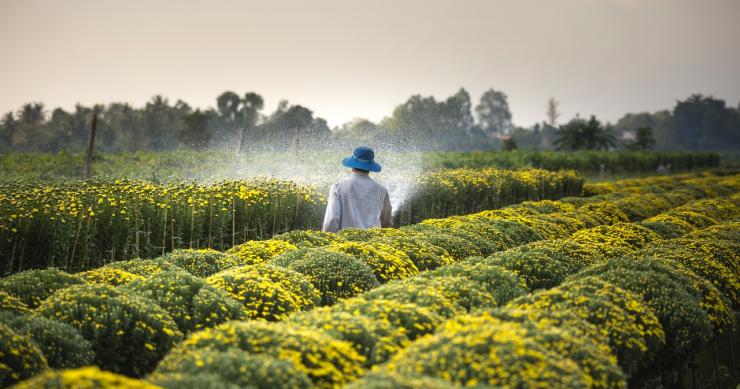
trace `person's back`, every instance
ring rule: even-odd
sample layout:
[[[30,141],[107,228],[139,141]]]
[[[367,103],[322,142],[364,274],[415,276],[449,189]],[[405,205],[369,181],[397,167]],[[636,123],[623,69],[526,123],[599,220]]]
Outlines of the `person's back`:
[[[322,231],[335,232],[344,228],[359,228],[386,227],[390,226],[391,218],[391,207],[389,195],[386,188],[369,177],[369,171],[380,172],[380,165],[374,162],[374,153],[371,148],[359,147],[352,156],[343,161],[344,165],[353,169],[351,175],[332,185],[329,195]]]

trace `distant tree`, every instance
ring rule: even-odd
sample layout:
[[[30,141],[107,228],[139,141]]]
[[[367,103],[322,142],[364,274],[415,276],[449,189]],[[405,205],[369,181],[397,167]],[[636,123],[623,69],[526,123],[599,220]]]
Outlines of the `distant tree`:
[[[483,131],[491,137],[507,134],[512,126],[512,116],[509,107],[507,97],[503,92],[496,91],[493,89],[489,89],[481,96],[480,101],[475,109],[479,125]]]
[[[653,136],[653,132],[652,128],[648,127],[639,127],[635,132],[635,140],[627,146],[633,150],[647,150],[653,148],[655,144],[655,140]]]
[[[376,124],[369,120],[361,118],[355,118],[336,129],[335,134],[337,140],[346,141],[350,144],[358,143],[359,144],[373,145],[384,137],[382,132]]]
[[[683,148],[691,150],[733,150],[740,146],[740,121],[737,115],[727,108],[724,101],[710,97],[706,97],[696,93],[684,101],[678,101],[673,111],[671,127],[675,138]]]
[[[390,117],[384,118],[380,125],[388,134],[391,138],[417,149],[450,150],[454,149],[469,148],[474,145],[473,139],[480,131],[475,129],[474,120],[471,110],[472,104],[468,92],[462,88],[456,93],[444,101],[438,102],[433,96],[425,97],[418,95],[412,96],[404,103],[396,107]]]
[[[129,103],[111,103],[104,112],[104,119],[111,133],[115,134],[114,143],[108,144],[107,140],[103,146],[112,150],[125,150],[132,151],[145,149],[148,145],[146,141],[148,138],[141,120],[141,112],[134,109]]]
[[[18,122],[15,118],[13,112],[7,112],[2,118],[0,125],[0,151],[12,150],[12,137],[18,125]]]
[[[299,105],[290,105],[287,100],[282,100],[275,111],[260,125],[256,129],[254,136],[249,143],[259,143],[263,147],[274,149],[285,149],[297,145],[301,147],[319,147],[321,142],[329,137],[330,132],[325,120],[320,118],[314,118],[311,110]]]
[[[576,118],[564,125],[560,126],[556,133],[556,139],[553,145],[559,150],[600,150],[615,146],[615,140],[609,128],[605,127],[593,116],[587,121],[580,118]]]
[[[561,114],[558,110],[559,106],[559,102],[554,98],[550,98],[547,102],[547,109],[546,113],[547,117],[547,124],[553,127],[557,126],[557,121]]]
[[[503,150],[508,151],[512,151],[517,149],[518,148],[516,140],[511,136],[505,136],[507,137],[503,137],[502,148]]]
[[[177,133],[178,142],[185,147],[196,149],[200,149],[208,147],[210,139],[210,133],[208,127],[209,121],[213,119],[212,113],[206,112],[202,112],[198,109],[193,112],[186,114],[183,118],[183,125]]]
[[[246,150],[248,137],[249,133],[253,132],[260,118],[260,112],[264,105],[263,98],[258,94],[251,92],[247,92],[241,102],[240,147],[240,152]]]
[[[18,112],[18,124],[13,134],[11,135],[12,145],[16,148],[27,151],[36,149],[39,146],[38,141],[44,138],[45,116],[44,107],[43,103],[25,103]]]

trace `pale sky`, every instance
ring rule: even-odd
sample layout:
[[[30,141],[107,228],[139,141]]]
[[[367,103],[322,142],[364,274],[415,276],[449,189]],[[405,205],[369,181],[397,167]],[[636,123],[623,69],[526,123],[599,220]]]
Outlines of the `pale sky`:
[[[627,112],[650,111],[672,108],[677,100],[697,92],[724,99],[733,107],[740,101],[740,0],[448,0],[185,1],[139,0],[0,0],[0,112],[18,109],[24,102],[43,101],[50,112],[57,105],[70,110],[77,101],[85,105],[123,101],[140,107],[155,94],[163,94],[173,102],[179,98],[199,108],[214,106],[216,96],[225,90],[259,92],[266,100],[266,114],[273,110],[281,98],[307,107],[334,126],[359,116],[378,121],[413,94],[432,95],[442,100],[464,86],[476,102],[483,91],[492,87],[507,93],[515,124],[529,125],[545,119],[545,103],[550,96],[560,101],[563,120],[580,113],[614,121]]]

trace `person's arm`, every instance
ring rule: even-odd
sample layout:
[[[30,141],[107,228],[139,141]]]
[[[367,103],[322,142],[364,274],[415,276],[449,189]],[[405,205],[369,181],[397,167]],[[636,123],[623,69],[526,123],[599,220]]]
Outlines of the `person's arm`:
[[[336,232],[339,230],[341,217],[341,203],[340,198],[336,184],[332,185],[329,193],[327,206],[322,228],[322,231],[327,232]]]
[[[392,221],[392,207],[390,201],[388,192],[386,191],[384,198],[384,202],[380,217],[381,226],[382,228],[391,227]]]

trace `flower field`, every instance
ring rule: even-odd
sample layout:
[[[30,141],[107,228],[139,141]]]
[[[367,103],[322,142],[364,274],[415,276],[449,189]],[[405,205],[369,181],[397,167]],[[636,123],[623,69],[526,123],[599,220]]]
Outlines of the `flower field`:
[[[458,210],[435,216],[433,208],[421,222],[395,229],[345,230],[332,234],[296,228],[265,240],[236,241],[211,249],[174,245],[145,259],[103,261],[69,267],[74,273],[49,267],[65,265],[62,261],[27,266],[44,268],[18,272],[0,279],[0,385],[25,388],[94,386],[229,388],[236,387],[285,388],[445,388],[471,386],[530,388],[625,388],[629,386],[674,386],[685,365],[700,349],[734,333],[740,301],[740,175],[716,175],[707,173],[620,181],[609,184],[586,185],[584,190],[593,196],[538,200],[460,215],[466,208],[482,201],[475,196]],[[35,198],[54,198],[46,192]],[[78,214],[91,212],[77,206]]]
[[[154,184],[146,181],[121,179],[104,181],[77,181],[41,184],[25,182],[0,181],[0,275],[28,269],[56,267],[72,272],[99,267],[110,262],[134,258],[154,258],[176,249],[209,249],[224,250],[253,239],[264,239],[283,232],[320,227],[326,202],[323,189],[276,179],[257,179],[222,181],[208,185],[185,183]],[[462,169],[429,173],[419,177],[414,194],[401,204],[396,223],[409,223],[423,217],[438,217],[500,207],[528,200],[557,199],[581,194],[583,179],[573,171],[551,172],[537,169],[509,170],[489,169]]]

